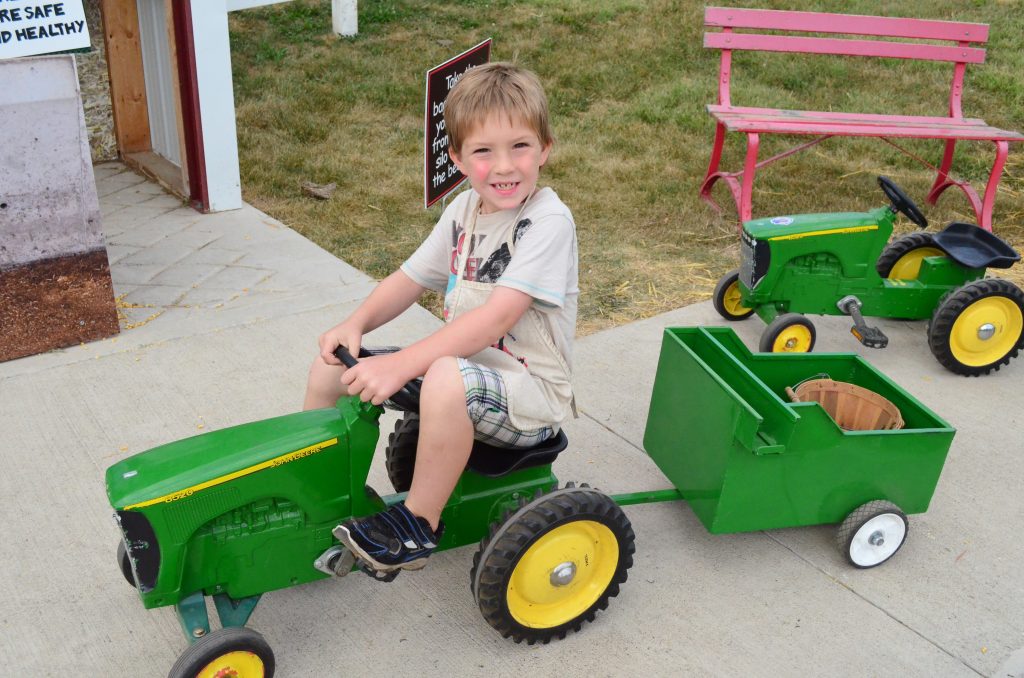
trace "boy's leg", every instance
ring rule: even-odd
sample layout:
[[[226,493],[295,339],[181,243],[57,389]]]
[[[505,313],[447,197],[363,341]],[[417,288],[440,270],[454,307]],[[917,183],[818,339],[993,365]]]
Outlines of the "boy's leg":
[[[474,429],[467,410],[465,387],[457,358],[447,357],[435,361],[425,375],[421,391],[419,437],[412,485],[405,502],[406,507],[414,514],[427,520],[433,530],[437,529],[442,511],[466,465],[472,450]]]
[[[341,365],[327,365],[318,354],[310,367],[303,406],[303,410],[307,410],[333,407],[339,398],[348,393],[340,381],[341,375],[345,372],[345,367]]]

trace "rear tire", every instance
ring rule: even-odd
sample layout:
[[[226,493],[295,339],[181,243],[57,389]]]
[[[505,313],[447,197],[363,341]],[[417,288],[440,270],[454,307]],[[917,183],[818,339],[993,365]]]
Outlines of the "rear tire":
[[[396,492],[407,492],[411,487],[416,458],[416,453],[418,441],[419,421],[419,415],[408,412],[396,423],[394,432],[389,435],[387,447],[385,453],[385,462],[387,473],[392,485]]]
[[[894,240],[887,245],[876,262],[876,270],[882,278],[905,280],[914,280],[918,278],[922,260],[927,257],[938,256],[948,256],[935,243],[931,233],[923,232],[915,232],[900,237]]]
[[[940,364],[955,373],[967,376],[979,376],[998,369],[1015,357],[1024,346],[1024,292],[1011,282],[996,277],[971,282],[954,291],[942,300],[934,312],[928,328],[929,347]]]
[[[816,338],[816,333],[813,323],[803,315],[796,313],[786,313],[776,317],[766,328],[762,333],[759,344],[759,352],[783,352],[804,353],[809,352],[813,349]]]
[[[592,488],[568,486],[537,497],[492,526],[490,536],[482,540],[471,574],[471,588],[484,619],[504,637],[510,637],[516,642],[547,643],[553,638],[564,638],[570,630],[578,631],[584,622],[592,621],[599,610],[606,609],[610,599],[618,594],[620,585],[626,581],[633,559],[635,536],[630,523],[620,507],[608,496]]]
[[[745,319],[754,313],[754,309],[743,306],[739,286],[739,270],[733,270],[723,276],[718,282],[713,293],[713,304],[716,311],[725,319],[731,321],[737,321]]]

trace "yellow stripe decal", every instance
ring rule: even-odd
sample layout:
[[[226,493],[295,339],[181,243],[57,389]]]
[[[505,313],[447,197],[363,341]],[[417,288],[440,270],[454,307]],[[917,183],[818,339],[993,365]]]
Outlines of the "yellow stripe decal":
[[[877,230],[878,225],[863,226],[840,229],[823,230],[773,237],[767,239],[771,241],[792,240],[821,235],[826,235],[850,233],[863,232],[868,231]]]
[[[140,508],[163,502],[171,502],[188,497],[199,491],[269,468],[279,466],[304,457],[310,456],[338,443],[338,438],[334,438],[282,455],[272,459],[220,477],[150,500],[127,506],[121,510],[128,510]]]

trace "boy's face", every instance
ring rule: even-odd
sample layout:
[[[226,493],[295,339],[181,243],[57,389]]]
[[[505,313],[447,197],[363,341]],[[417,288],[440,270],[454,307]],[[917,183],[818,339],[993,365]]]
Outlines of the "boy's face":
[[[481,197],[481,211],[486,214],[519,206],[530,194],[536,186],[541,166],[546,162],[551,145],[544,146],[533,129],[521,121],[514,121],[503,115],[493,114],[475,128],[466,138],[459,153],[450,152],[452,159],[462,173],[468,177],[472,186]]]

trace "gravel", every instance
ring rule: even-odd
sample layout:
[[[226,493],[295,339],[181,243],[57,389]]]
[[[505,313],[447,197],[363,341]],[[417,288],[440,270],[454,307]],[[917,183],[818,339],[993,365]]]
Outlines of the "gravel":
[[[75,55],[92,158],[94,164],[117,158],[117,149],[115,139],[107,68],[99,0],[85,0],[84,7],[90,33],[92,52]]]

